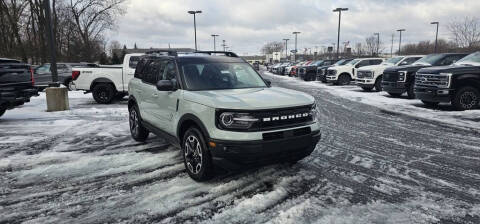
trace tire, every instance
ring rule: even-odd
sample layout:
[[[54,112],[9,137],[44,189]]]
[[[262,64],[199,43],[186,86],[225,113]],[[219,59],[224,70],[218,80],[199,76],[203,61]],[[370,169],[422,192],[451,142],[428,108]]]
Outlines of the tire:
[[[480,91],[477,89],[473,87],[468,86],[459,89],[454,96],[452,100],[452,105],[458,110],[465,110],[474,109],[478,107],[479,106],[480,96]]]
[[[102,104],[110,104],[116,95],[116,90],[115,90],[113,85],[109,83],[99,83],[94,86],[92,90],[93,97],[96,102]]]
[[[439,102],[434,102],[421,100],[424,105],[429,108],[433,108],[438,106],[439,104]]]
[[[184,163],[187,172],[190,177],[196,181],[202,182],[211,179],[213,176],[213,169],[211,157],[208,150],[207,151],[207,146],[202,133],[197,128],[193,126],[188,129],[185,133],[183,137],[182,144],[182,148]]]
[[[71,91],[72,91],[72,86],[71,88],[72,83],[72,79],[70,78],[68,79],[66,79],[64,83],[64,86],[67,87],[68,90]]]
[[[372,91],[373,87],[361,87],[363,90],[368,92]]]
[[[142,119],[141,120],[140,114],[136,105],[129,107],[129,122],[130,132],[133,139],[139,142],[143,142],[148,138],[149,132],[141,123]]]
[[[3,107],[0,107],[0,117],[3,116],[6,111],[7,108]]]
[[[336,82],[340,85],[346,85],[350,84],[351,80],[351,77],[347,74],[341,74],[338,79],[338,82]]]
[[[389,95],[393,97],[399,97],[403,94],[399,93],[394,93],[388,92]]]
[[[374,85],[375,89],[377,92],[381,92],[383,90],[382,87],[381,83],[382,81],[382,76],[379,76],[376,80]]]
[[[407,90],[407,95],[408,99],[414,99],[416,98],[414,90],[414,84],[413,82],[411,83],[410,84]]]

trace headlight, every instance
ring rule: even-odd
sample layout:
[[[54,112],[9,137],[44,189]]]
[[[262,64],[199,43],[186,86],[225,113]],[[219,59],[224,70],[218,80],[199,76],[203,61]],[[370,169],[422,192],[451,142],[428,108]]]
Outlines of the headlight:
[[[448,88],[450,87],[451,79],[452,74],[450,73],[440,73],[439,78],[438,76],[439,80],[439,87],[444,88]]]
[[[406,80],[407,71],[399,71],[398,74],[399,72],[398,81],[401,82],[405,82]]]
[[[247,113],[227,112],[222,112],[218,117],[218,123],[222,129],[249,129],[254,123],[259,121],[259,119],[254,117]]]

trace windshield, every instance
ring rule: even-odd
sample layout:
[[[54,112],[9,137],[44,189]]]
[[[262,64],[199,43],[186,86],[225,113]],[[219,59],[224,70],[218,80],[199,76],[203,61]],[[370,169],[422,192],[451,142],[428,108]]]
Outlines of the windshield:
[[[384,62],[383,64],[390,64],[394,65],[396,64],[404,58],[405,57],[394,57],[392,58],[391,58]]]
[[[333,64],[336,65],[343,65],[349,62],[351,60],[349,59],[342,59]]]
[[[45,64],[41,66],[36,68],[35,71],[35,73],[42,74],[51,72],[50,71],[50,64]]]
[[[317,61],[313,63],[312,64],[312,65],[317,66],[321,65],[323,62],[323,60],[318,60],[320,61]]]
[[[361,60],[355,59],[347,63],[347,65],[354,65]]]
[[[261,77],[253,69],[249,64],[245,63],[203,63],[201,64],[189,64],[182,66],[185,82],[187,89],[195,91],[202,90],[234,89],[249,88],[263,88],[267,86]]]
[[[461,65],[473,65],[480,66],[480,52],[475,52],[463,58],[454,64]]]
[[[428,55],[420,59],[414,63],[412,64],[415,65],[432,65],[439,60],[445,56],[441,54],[430,54],[432,55]]]

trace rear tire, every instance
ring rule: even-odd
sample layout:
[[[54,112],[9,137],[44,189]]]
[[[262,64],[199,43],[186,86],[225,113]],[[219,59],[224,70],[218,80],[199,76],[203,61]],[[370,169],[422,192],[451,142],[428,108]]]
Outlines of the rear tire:
[[[350,75],[346,74],[341,74],[338,79],[338,84],[341,85],[346,85],[350,84],[351,80],[351,79]]]
[[[429,108],[433,108],[438,106],[439,104],[439,102],[434,102],[421,100],[424,105]]]
[[[138,109],[136,105],[129,107],[129,124],[131,135],[133,139],[139,142],[143,142],[148,138],[149,132],[142,124],[142,120],[138,111]]]
[[[114,98],[116,94],[116,90],[115,90],[113,85],[109,83],[100,83],[98,84],[97,84],[93,87],[92,92],[93,97],[96,102],[102,104],[107,104],[111,103]]]
[[[478,108],[480,99],[480,94],[479,90],[473,87],[468,86],[462,88],[457,91],[452,100],[452,105],[458,110],[466,110]]]
[[[382,80],[382,76],[379,76],[376,80],[374,86],[376,91],[381,92],[382,90],[382,86],[381,84]]]
[[[67,87],[68,90],[71,91],[72,91],[72,79],[70,78],[68,79],[66,79],[64,83],[64,86]]]
[[[190,127],[184,134],[181,147],[182,147],[184,162],[185,167],[189,176],[196,181],[202,182],[208,180],[212,178],[214,173],[211,157],[208,150],[207,151],[207,146],[202,133],[195,127]]]
[[[399,93],[394,93],[388,92],[389,95],[393,97],[399,97],[403,94]]]

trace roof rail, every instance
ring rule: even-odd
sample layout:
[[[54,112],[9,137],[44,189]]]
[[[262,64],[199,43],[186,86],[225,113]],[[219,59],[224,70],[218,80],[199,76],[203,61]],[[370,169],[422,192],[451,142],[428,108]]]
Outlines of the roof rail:
[[[178,56],[177,51],[173,50],[151,50],[153,51],[148,51],[144,54],[153,54],[167,56],[176,56],[174,57]]]
[[[202,53],[211,55],[214,54],[223,54],[228,57],[238,57],[238,55],[232,52],[224,51],[196,51],[193,53]]]

